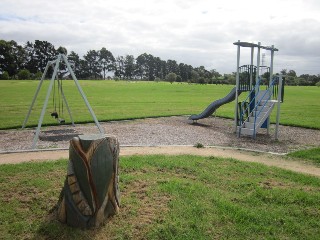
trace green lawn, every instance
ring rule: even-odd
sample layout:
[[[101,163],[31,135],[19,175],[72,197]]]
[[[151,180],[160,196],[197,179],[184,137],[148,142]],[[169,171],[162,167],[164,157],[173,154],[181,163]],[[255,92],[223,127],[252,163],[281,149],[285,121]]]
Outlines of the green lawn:
[[[318,147],[319,148],[314,148],[306,150],[302,150],[294,152],[289,153],[287,156],[292,157],[292,158],[307,161],[312,163],[318,166],[320,166],[320,148]]]
[[[180,239],[320,239],[320,179],[318,178],[253,163],[240,162],[235,160],[211,157],[183,156],[133,156],[131,157],[122,157],[120,163],[120,187],[122,195],[120,213],[114,217],[103,227],[99,229],[86,231],[69,228],[57,222],[50,211],[57,202],[60,191],[63,185],[67,164],[67,160],[62,160],[38,163],[26,163],[14,165],[0,165],[0,230],[2,239],[111,239]]]
[[[213,101],[223,97],[234,87],[230,85],[213,85],[183,84],[160,82],[151,82],[99,81],[87,80],[80,83],[95,113],[100,121],[127,119],[161,116],[184,115],[200,113]],[[299,126],[320,129],[320,121],[318,121],[320,114],[320,88],[314,87],[286,87],[285,94],[285,101],[281,108],[281,115],[280,120],[281,124]],[[0,129],[13,128],[20,128],[26,115],[39,81],[13,81],[0,81]],[[84,103],[75,86],[73,81],[64,81],[64,91],[72,112],[75,122],[91,122],[93,121]],[[49,81],[45,81],[44,85],[41,90],[39,96],[28,123],[29,126],[36,126],[41,112]],[[221,107],[217,112],[218,116],[233,118],[234,112],[234,101]],[[54,109],[51,95],[43,124],[56,124],[55,120],[51,118],[50,114]],[[70,122],[65,105],[64,107],[64,118]],[[276,120],[273,114],[272,121]],[[244,93],[240,98],[245,98]]]

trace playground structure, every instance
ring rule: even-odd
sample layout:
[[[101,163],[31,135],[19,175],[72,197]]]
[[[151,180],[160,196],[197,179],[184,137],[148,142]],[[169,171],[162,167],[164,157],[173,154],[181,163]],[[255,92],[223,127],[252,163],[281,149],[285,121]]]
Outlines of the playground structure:
[[[56,59],[52,61],[48,61],[34,96],[26,117],[21,128],[25,128],[32,110],[40,90],[49,68],[53,67],[54,69],[47,92],[45,100],[42,109],[39,119],[38,124],[35,135],[33,141],[32,148],[35,148],[39,137],[41,126],[43,121],[44,115],[46,111],[49,99],[51,92],[54,87],[54,93],[53,95],[55,99],[55,81],[57,81],[59,95],[63,96],[62,97],[62,104],[64,103],[67,109],[72,125],[75,126],[70,109],[62,88],[62,80],[58,80],[58,73],[61,62],[64,62],[74,82],[92,117],[100,133],[103,134],[104,132],[103,128],[100,125],[81,87],[68,61],[66,56],[63,54],[59,54]],[[55,105],[54,110],[51,114],[51,116],[56,118],[59,123],[65,123],[65,121],[60,115],[56,110],[56,106]]]
[[[234,43],[237,47],[237,60],[236,85],[226,97],[217,100],[213,102],[201,113],[197,115],[192,115],[188,118],[194,121],[211,116],[219,107],[234,100],[235,100],[234,123],[234,129],[238,136],[245,135],[255,138],[258,131],[263,128],[267,128],[267,132],[269,135],[270,120],[270,116],[273,109],[277,104],[275,139],[278,139],[278,134],[280,114],[280,104],[283,100],[284,89],[283,78],[281,75],[273,75],[274,52],[279,50],[273,46],[262,46],[260,42],[257,44],[239,41]],[[249,65],[244,65],[240,66],[240,51],[241,47],[247,48],[251,48],[251,61]],[[269,51],[271,56],[270,66],[260,66],[261,49]],[[265,82],[265,90],[263,90],[263,80],[261,76],[262,71],[266,71],[269,78]],[[244,101],[239,102],[239,95],[244,92],[249,92]],[[253,64],[254,60],[254,49],[257,48],[257,61],[256,65]]]

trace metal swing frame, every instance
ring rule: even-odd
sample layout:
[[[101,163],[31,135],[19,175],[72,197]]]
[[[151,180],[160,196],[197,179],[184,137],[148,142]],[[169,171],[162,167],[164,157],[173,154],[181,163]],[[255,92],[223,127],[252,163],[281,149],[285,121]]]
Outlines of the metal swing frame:
[[[60,87],[60,82],[57,80],[57,75],[61,60],[66,64],[67,68],[73,79],[77,88],[85,103],[98,129],[101,134],[105,133],[103,129],[100,125],[80,85],[68,61],[66,56],[63,54],[59,54],[56,60],[50,61],[47,64],[43,73],[35,94],[34,96],[26,117],[21,128],[24,129],[27,123],[32,110],[46,75],[48,70],[50,66],[54,66],[54,71],[52,75],[46,96],[45,101],[43,105],[35,135],[33,140],[32,149],[36,147],[37,142],[39,138],[40,131],[43,120],[47,107],[49,99],[55,80],[58,81],[58,87]],[[61,94],[71,120],[72,125],[75,126],[70,109],[65,96],[61,88]]]

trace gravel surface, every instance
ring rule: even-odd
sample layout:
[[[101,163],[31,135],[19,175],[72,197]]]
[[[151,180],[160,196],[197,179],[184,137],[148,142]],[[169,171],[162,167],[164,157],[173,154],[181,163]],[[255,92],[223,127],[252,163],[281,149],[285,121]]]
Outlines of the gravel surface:
[[[320,146],[320,130],[315,130],[295,127],[279,126],[279,139],[277,142],[274,137],[274,130],[275,126],[271,124],[270,135],[267,135],[266,130],[260,132],[255,140],[249,137],[244,137],[238,138],[234,132],[233,120],[215,117],[200,120],[196,123],[189,121],[187,116],[152,118],[137,120],[109,122],[101,123],[106,133],[117,136],[121,145],[140,146],[181,145],[194,145],[198,143],[208,146],[214,146],[244,148],[269,152],[285,153],[290,151],[312,147]],[[42,127],[38,143],[36,147],[40,149],[47,148],[68,148],[70,139],[75,136],[83,134],[94,134],[98,133],[98,128],[93,124],[79,124],[74,127],[70,125],[64,125],[48,127]],[[31,148],[32,143],[35,132],[35,128],[31,129],[17,130],[0,130],[0,151],[26,150]]]

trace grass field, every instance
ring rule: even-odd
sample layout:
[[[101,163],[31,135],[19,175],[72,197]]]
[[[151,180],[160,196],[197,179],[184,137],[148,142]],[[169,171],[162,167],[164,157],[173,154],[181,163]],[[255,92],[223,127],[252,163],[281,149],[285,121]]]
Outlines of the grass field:
[[[141,118],[147,117],[181,115],[197,114],[204,110],[211,102],[227,95],[233,86],[229,85],[216,85],[172,84],[164,82],[129,82],[121,81],[117,82],[111,81],[79,81],[97,117],[101,121]],[[320,129],[320,88],[314,87],[286,87],[285,92],[285,101],[281,108],[281,115],[280,120],[281,124]],[[13,128],[20,128],[26,115],[39,81],[0,81],[0,129]],[[74,81],[64,81],[64,91],[72,112],[73,117],[76,122],[91,122],[93,121],[86,107],[73,82]],[[28,126],[36,126],[37,124],[44,101],[49,81],[45,81],[28,122]],[[234,102],[221,106],[217,111],[217,115],[222,117],[233,118],[234,114]],[[50,114],[54,109],[52,96],[51,95],[43,123],[45,125],[57,124],[55,120],[51,118]],[[65,105],[64,107],[64,118],[70,122]],[[275,110],[271,119],[275,120]]]
[[[288,156],[297,159],[302,159],[302,160],[310,162],[318,166],[320,166],[320,148],[318,147],[319,148],[314,148],[306,150],[302,150],[294,152],[289,153]]]
[[[84,231],[67,227],[57,222],[50,211],[57,202],[60,191],[63,185],[67,164],[67,160],[62,160],[38,163],[28,163],[13,165],[0,165],[0,230],[2,239],[111,239],[189,239],[320,239],[320,179],[258,164],[241,162],[235,160],[210,157],[182,156],[133,156],[131,157],[122,157],[120,163],[120,187],[122,195],[120,213],[114,217],[101,229]]]

